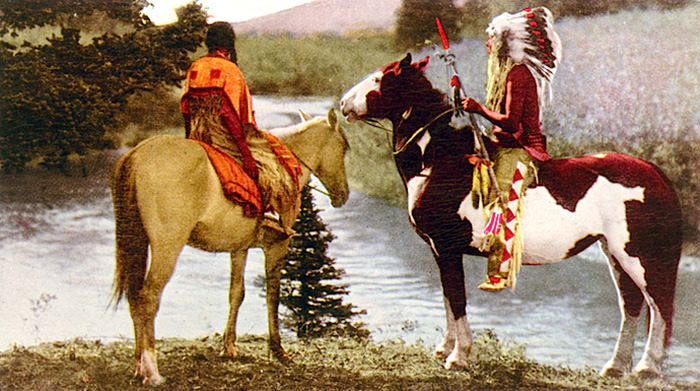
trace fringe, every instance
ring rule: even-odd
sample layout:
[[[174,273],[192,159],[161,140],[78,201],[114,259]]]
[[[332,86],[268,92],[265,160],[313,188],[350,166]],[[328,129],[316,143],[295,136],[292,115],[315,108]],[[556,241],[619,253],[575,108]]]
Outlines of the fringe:
[[[295,204],[299,190],[294,180],[280,163],[278,157],[270,147],[268,141],[263,132],[251,125],[244,125],[244,130],[249,148],[257,164],[258,170],[257,184],[260,189],[264,206],[270,206],[281,215]],[[240,164],[242,163],[242,156],[229,131],[224,126],[219,113],[220,107],[223,102],[221,97],[216,94],[204,97],[196,97],[190,98],[191,121],[191,138],[205,142],[221,150],[233,158]]]

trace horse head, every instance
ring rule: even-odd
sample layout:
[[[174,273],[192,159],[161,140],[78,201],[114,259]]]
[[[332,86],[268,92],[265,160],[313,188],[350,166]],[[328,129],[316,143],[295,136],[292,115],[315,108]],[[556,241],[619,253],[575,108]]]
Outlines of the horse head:
[[[434,88],[424,74],[429,62],[429,56],[413,63],[410,52],[402,60],[392,62],[367,76],[348,90],[339,101],[340,109],[350,122],[375,118],[386,118],[392,122],[394,150],[401,175],[405,179],[412,177],[434,161],[437,153],[441,154],[440,158],[446,157],[445,148],[450,150],[449,154],[461,155],[473,153],[473,140],[469,131],[455,131],[450,125],[453,109],[445,94]]]
[[[422,98],[422,92],[433,87],[423,74],[429,62],[429,56],[415,63],[411,63],[412,59],[410,52],[402,60],[392,62],[367,76],[346,92],[339,102],[342,113],[347,117],[349,121],[361,120],[369,118],[388,118],[393,121],[397,116],[401,116],[408,108],[418,103],[418,100]]]
[[[335,111],[331,108],[328,113],[327,122],[331,134],[329,135],[325,144],[320,151],[320,155],[323,156],[319,165],[315,168],[314,173],[324,186],[329,191],[332,207],[338,207],[344,205],[348,198],[348,185],[347,181],[344,157],[346,152],[349,148],[349,144],[346,135],[337,118]]]
[[[307,171],[317,177],[328,191],[333,207],[340,207],[347,201],[349,193],[344,160],[345,153],[350,148],[345,134],[337,119],[335,112],[331,107],[326,117],[316,117],[312,118],[304,113],[300,112],[303,122],[286,128],[271,129],[270,132],[285,143]]]

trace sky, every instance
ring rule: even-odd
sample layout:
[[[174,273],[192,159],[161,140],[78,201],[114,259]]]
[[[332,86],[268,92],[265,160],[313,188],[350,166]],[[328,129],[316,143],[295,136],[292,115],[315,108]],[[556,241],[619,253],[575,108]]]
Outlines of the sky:
[[[236,22],[248,20],[257,17],[297,6],[306,3],[313,1],[311,0],[198,0],[211,16],[208,22],[219,21]],[[192,0],[149,0],[153,5],[153,7],[147,7],[144,11],[155,24],[166,24],[176,20],[174,9],[191,1]]]

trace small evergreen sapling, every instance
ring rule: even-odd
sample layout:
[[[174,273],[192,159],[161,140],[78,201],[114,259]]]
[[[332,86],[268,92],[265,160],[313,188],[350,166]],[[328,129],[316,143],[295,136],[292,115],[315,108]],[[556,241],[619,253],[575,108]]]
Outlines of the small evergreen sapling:
[[[334,238],[318,214],[319,210],[315,207],[312,195],[308,186],[302,190],[301,211],[293,228],[296,232],[290,242],[289,251],[282,271],[280,303],[289,310],[282,318],[282,325],[295,332],[299,338],[327,336],[336,334],[359,337],[369,337],[369,332],[361,322],[352,322],[351,318],[367,312],[363,310],[357,310],[353,304],[343,302],[343,297],[349,293],[348,285],[335,282],[341,279],[345,271],[335,267],[335,260],[326,254],[329,244]]]

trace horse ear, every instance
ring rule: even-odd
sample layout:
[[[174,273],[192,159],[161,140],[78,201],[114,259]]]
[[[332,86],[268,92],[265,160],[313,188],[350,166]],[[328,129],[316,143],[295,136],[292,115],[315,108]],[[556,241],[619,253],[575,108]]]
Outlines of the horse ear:
[[[406,54],[406,55],[400,62],[400,67],[402,67],[402,68],[410,65],[412,60],[412,56],[411,56],[410,52]]]
[[[312,117],[312,116],[304,112],[300,109],[298,112],[302,121],[307,121],[313,118]]]
[[[327,118],[328,122],[331,127],[331,128],[335,128],[336,125],[338,121],[337,119],[337,115],[334,109],[335,108],[330,108],[328,113]]]
[[[425,72],[430,60],[430,58],[431,57],[427,56],[426,57],[419,61],[413,64],[414,67],[421,72]]]

